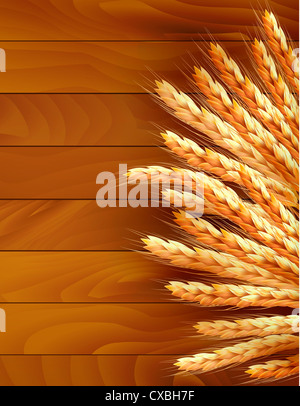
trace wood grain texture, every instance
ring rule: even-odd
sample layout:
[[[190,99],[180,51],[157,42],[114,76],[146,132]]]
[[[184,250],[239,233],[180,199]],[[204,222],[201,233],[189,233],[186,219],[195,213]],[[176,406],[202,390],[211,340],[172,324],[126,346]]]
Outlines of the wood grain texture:
[[[7,147],[0,150],[0,199],[16,199],[20,198],[31,199],[96,199],[96,193],[103,186],[96,184],[97,175],[101,172],[109,171],[116,175],[116,185],[126,182],[126,177],[119,175],[119,164],[126,164],[128,169],[139,166],[168,164],[170,166],[177,164],[179,160],[165,148],[150,147],[146,148],[138,147],[132,147],[128,148],[120,147],[111,148],[107,147],[97,148],[93,147],[81,148],[68,148],[56,147],[52,148],[42,147],[36,147],[21,148]],[[128,190],[132,189],[134,186],[128,186]]]
[[[164,286],[169,279],[182,279],[186,273],[182,272],[177,268],[153,262],[146,253],[138,252],[0,252],[1,269],[0,274],[0,302],[124,302],[157,302],[180,303],[172,298]]]
[[[118,93],[123,92],[138,93],[142,91],[144,86],[153,90],[153,79],[159,77],[167,78],[168,81],[176,83],[184,91],[188,91],[192,88],[183,73],[191,72],[191,68],[186,67],[194,65],[193,58],[200,64],[205,63],[208,54],[200,50],[198,44],[191,42],[109,43],[111,42],[97,43],[86,42],[82,43],[8,42],[0,42],[0,48],[5,49],[7,61],[7,70],[5,74],[0,76],[0,88],[2,93],[27,93],[46,92],[54,93],[65,92],[69,93],[100,92]],[[230,42],[226,41],[222,44],[232,57],[240,61],[244,66],[249,68],[252,66],[246,51],[244,42]],[[210,45],[201,42],[202,47]]]
[[[254,11],[260,12],[266,4],[260,0],[229,0],[225,2],[221,0],[201,0],[178,1],[168,0],[131,0],[127,1],[101,0],[80,1],[62,0],[12,0],[8,3],[4,0],[0,1],[0,23],[2,39],[54,39],[58,40],[65,39],[135,39],[198,38],[199,33],[204,34],[209,31],[215,35],[229,37],[253,34],[255,22]],[[275,1],[271,0],[268,4],[276,13],[294,38],[298,38],[298,4],[296,0]]]
[[[170,130],[199,142],[199,134],[192,131],[159,105],[153,94],[38,94],[0,94],[0,146],[10,147],[35,146],[105,146],[126,146],[123,156],[131,158],[139,151],[135,147],[131,153],[130,147],[147,146],[163,146],[163,140],[159,133]],[[18,149],[14,151],[10,148],[1,148],[0,153],[7,157],[19,156]],[[103,157],[103,151],[112,157],[114,153],[106,148],[98,152],[99,156]],[[199,103],[199,94],[194,94],[189,96]],[[139,153],[146,158],[143,164],[147,163],[146,152],[140,149]],[[24,154],[24,158],[29,155],[24,149],[20,148],[20,154]],[[154,149],[149,149],[149,158],[153,153]],[[36,149],[37,156],[43,149]],[[31,149],[31,155],[34,156],[34,149]],[[157,153],[160,158],[161,154],[158,148]],[[172,155],[166,155],[167,160]],[[49,148],[49,157],[52,152]]]
[[[245,366],[240,367],[229,375],[226,371],[218,371],[211,374],[205,374],[197,375],[188,373],[184,374],[177,372],[172,366],[172,361],[169,356],[164,355],[150,356],[81,356],[4,356],[0,357],[0,380],[2,385],[9,386],[132,386],[165,386],[225,386],[240,385],[245,383],[244,372]],[[275,386],[298,386],[297,378],[286,380],[278,381]],[[257,385],[257,382],[248,382],[247,385]]]
[[[195,59],[206,66],[207,59],[198,47],[206,48],[211,32],[238,61],[251,68],[244,42],[254,38],[256,27],[255,13],[265,7],[260,0],[165,1],[157,0],[102,1],[96,0],[0,0],[0,45],[7,53],[7,73],[0,75],[0,206],[0,306],[7,312],[7,333],[0,335],[0,385],[250,385],[244,371],[248,365],[201,375],[180,374],[172,366],[177,354],[192,354],[218,345],[217,340],[194,337],[193,324],[198,321],[215,319],[215,313],[195,305],[186,305],[172,299],[163,287],[165,280],[186,279],[186,272],[149,259],[144,253],[130,251],[142,249],[139,238],[146,233],[178,239],[178,234],[163,221],[171,222],[171,209],[98,208],[94,197],[99,187],[95,182],[96,175],[103,170],[117,171],[118,162],[127,162],[130,166],[175,163],[167,151],[153,146],[162,144],[154,123],[160,128],[186,131],[144,92],[153,90],[153,80],[159,75],[184,90],[194,92],[184,74],[191,72]],[[291,0],[282,1],[270,1],[271,7],[293,39],[298,39],[298,2]],[[298,385],[298,377],[275,385]],[[39,92],[51,94],[2,94]],[[228,309],[222,308],[222,316],[230,315]],[[59,200],[55,199],[92,199],[88,200]]]
[[[0,250],[110,250],[137,249],[141,248],[140,236],[149,233],[170,236],[175,233],[162,220],[170,219],[171,209],[165,208],[133,207],[99,208],[95,201],[79,200],[71,201],[63,200],[29,201],[4,200],[0,202]]]
[[[195,332],[191,326],[196,322],[199,316],[199,311],[196,306],[164,304],[119,304],[1,304],[7,315],[7,332],[0,335],[0,342],[1,354],[102,354],[176,354],[191,353],[192,349],[204,347],[210,340],[199,340],[198,336],[191,337]],[[206,312],[202,311],[202,317]]]
[[[147,94],[125,95],[100,94],[90,95],[83,94],[63,95],[59,94],[47,95],[6,95],[0,94],[0,145],[145,145],[162,145],[161,141],[157,135],[159,132],[156,127],[157,124],[163,128],[174,127],[177,121],[159,107],[152,96]]]

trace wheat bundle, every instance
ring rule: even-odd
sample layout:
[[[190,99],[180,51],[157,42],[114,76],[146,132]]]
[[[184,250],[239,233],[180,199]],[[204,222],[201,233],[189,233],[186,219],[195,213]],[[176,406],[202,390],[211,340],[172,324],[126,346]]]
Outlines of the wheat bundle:
[[[196,67],[193,76],[201,93],[197,98],[186,94],[164,80],[156,82],[157,97],[167,110],[198,133],[197,142],[167,130],[161,134],[167,147],[182,160],[182,166],[177,168],[154,166],[132,169],[129,174],[139,180],[170,181],[175,185],[188,184],[189,190],[174,190],[169,186],[162,191],[163,196],[176,208],[174,212],[175,222],[181,231],[190,235],[187,243],[150,236],[143,239],[146,248],[152,255],[177,267],[193,270],[198,280],[186,282],[172,281],[166,286],[176,298],[206,306],[226,306],[249,309],[248,317],[232,320],[199,321],[195,327],[198,333],[205,336],[217,336],[223,339],[244,339],[240,342],[214,351],[179,359],[176,364],[181,370],[202,372],[289,350],[296,354],[284,360],[270,360],[265,363],[252,366],[247,372],[253,378],[261,379],[266,378],[277,379],[297,374],[299,370],[297,323],[298,315],[281,316],[275,313],[267,317],[252,317],[251,310],[253,306],[299,308],[298,280],[299,236],[298,208],[299,140],[299,106],[295,94],[299,88],[299,77],[292,43],[282,29],[273,13],[266,11],[261,22],[262,35],[268,40],[254,39],[251,49],[258,75],[246,73],[219,44],[212,44],[209,53],[212,63],[219,72],[218,78],[202,67]],[[189,214],[191,207],[199,207],[204,204],[204,217]],[[214,284],[201,281],[205,274],[206,280],[213,275]],[[199,182],[204,186],[200,194],[197,188]],[[257,337],[246,341],[247,337]]]

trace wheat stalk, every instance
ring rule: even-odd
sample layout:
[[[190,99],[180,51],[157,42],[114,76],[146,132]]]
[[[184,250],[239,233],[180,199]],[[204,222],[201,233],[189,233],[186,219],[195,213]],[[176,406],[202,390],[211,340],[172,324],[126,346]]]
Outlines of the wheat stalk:
[[[259,285],[276,287],[284,289],[293,288],[290,281],[279,275],[275,275],[264,269],[254,265],[243,262],[231,255],[197,247],[192,249],[181,243],[171,240],[166,241],[157,237],[150,236],[142,240],[145,244],[144,248],[158,257],[169,261],[174,265],[184,268],[213,273],[225,278],[232,278],[250,282]]]
[[[257,149],[261,149],[264,156],[268,161],[273,163],[287,178],[293,179],[295,167],[297,169],[297,163],[294,159],[298,159],[298,151],[291,142],[291,138],[295,137],[289,125],[280,111],[274,107],[268,98],[260,92],[256,86],[251,82],[249,87],[249,79],[244,79],[243,85],[247,86],[247,90],[253,86],[253,99],[256,101],[251,104],[257,106],[249,109],[258,117],[263,120],[269,127],[269,131],[265,129],[259,121],[248,113],[236,100],[231,98],[222,85],[218,82],[213,80],[206,70],[195,68],[196,73],[194,77],[199,88],[208,99],[210,105],[235,127],[241,136],[247,141],[254,144]],[[281,151],[281,155],[286,157],[279,163],[276,158],[274,147],[275,143]],[[287,169],[292,176],[286,174]],[[284,145],[287,150],[284,150]]]
[[[295,147],[294,142],[297,147],[298,138],[298,128],[295,129],[296,133],[294,134],[291,127],[292,123],[286,120],[278,108],[274,105],[271,102],[248,77],[243,74],[236,62],[229,57],[220,45],[211,44],[211,50],[209,51],[213,62],[220,72],[223,80],[246,102],[249,109],[257,118],[262,119],[275,136],[277,137],[287,146]],[[203,87],[202,80],[198,80],[201,73],[198,69],[195,76],[198,86]]]
[[[279,25],[273,13],[266,11],[264,16],[262,17],[265,31],[269,39],[269,44],[276,57],[280,63],[289,81],[296,91],[299,92],[299,75],[297,71],[293,68],[293,64],[296,63],[296,58],[291,47],[287,45],[287,40],[285,35],[283,31]]]
[[[205,188],[205,197],[212,206],[215,214],[218,214],[226,218],[228,218],[237,224],[244,230],[249,233],[252,237],[268,246],[274,250],[279,254],[284,256],[294,263],[298,264],[298,242],[293,238],[288,236],[280,229],[269,222],[267,218],[262,217],[261,213],[257,213],[251,206],[235,199],[228,195],[227,191],[219,189],[213,187],[209,188]]]
[[[188,371],[209,371],[232,364],[237,363],[245,362],[258,357],[271,355],[277,352],[298,348],[298,337],[293,335],[285,334],[280,335],[273,335],[248,341],[249,342],[243,342],[230,347],[226,347],[215,351],[212,353],[203,353],[197,354],[191,357],[180,358],[176,364],[180,369]]]
[[[269,335],[286,334],[293,334],[294,330],[293,327],[300,317],[295,315],[291,315],[289,316],[280,316],[268,317],[250,318],[238,319],[233,321],[223,320],[218,320],[211,322],[198,322],[195,326],[198,333],[209,336],[218,336],[222,338],[239,338],[251,336],[264,337]]]
[[[290,84],[298,88],[298,74],[292,70],[296,60],[283,32],[272,13],[266,13],[263,19],[271,50],[261,41],[255,39],[252,49],[259,73],[271,93],[270,97],[263,93],[264,84],[256,83],[243,73],[236,62],[217,44],[211,46],[210,54],[212,61],[221,74],[222,82],[216,81],[204,68],[195,68],[194,78],[202,94],[196,101],[165,81],[156,81],[158,98],[168,110],[199,133],[200,144],[209,143],[209,148],[169,131],[162,134],[166,146],[190,165],[188,169],[157,166],[133,169],[127,174],[136,180],[150,182],[163,182],[162,194],[167,204],[182,209],[174,213],[178,226],[197,240],[198,244],[190,239],[191,247],[176,241],[150,236],[144,239],[145,249],[158,258],[179,267],[195,271],[198,282],[169,282],[168,288],[176,297],[205,306],[232,306],[239,308],[258,306],[270,308],[276,306],[297,308],[299,297],[298,289],[299,223],[297,219],[298,198],[298,155],[299,143],[298,118],[299,106]],[[298,337],[292,333],[298,316],[273,315],[273,317],[250,317],[234,320],[218,320],[211,322],[200,322],[195,326],[198,332],[206,336],[219,336],[224,339],[241,339],[255,336],[259,338],[222,348],[211,353],[203,353],[179,359],[176,364],[181,370],[194,371],[206,371],[287,350],[298,351]],[[247,372],[254,378],[281,378],[298,373],[297,357],[277,360],[254,366]],[[202,276],[215,283],[201,283]],[[203,209],[206,217],[202,220]]]
[[[173,295],[182,299],[194,302],[198,302],[203,306],[235,306],[241,308],[251,306],[255,306],[270,307],[282,305],[293,308],[297,308],[298,305],[299,295],[296,289],[276,289],[267,287],[244,285],[214,284],[211,286],[198,282],[191,282],[185,283],[174,281],[172,281],[165,287],[171,291]]]
[[[145,174],[148,175],[154,174],[154,181],[156,176],[162,181],[164,174],[169,180],[173,175],[175,179],[182,179],[183,173],[190,175],[191,181],[198,179],[199,185],[203,180],[204,186],[204,190],[205,204],[209,203],[210,206],[216,213],[232,220],[253,237],[259,241],[263,242],[279,254],[284,256],[294,263],[298,263],[298,242],[291,236],[289,236],[265,218],[261,217],[262,214],[266,214],[262,208],[258,213],[240,199],[232,189],[226,187],[222,182],[204,175],[198,174],[192,171],[177,169],[175,171],[162,167],[138,168],[130,171],[130,175],[135,175],[136,178],[142,179]],[[176,207],[181,206],[186,207],[190,210],[194,210],[194,207],[202,207],[203,203],[200,197],[191,193],[171,190],[167,190],[163,192],[166,199]],[[193,181],[190,185],[193,186]]]
[[[229,232],[223,229],[218,229],[208,222],[200,218],[187,217],[185,212],[179,211],[178,213],[174,212],[176,218],[175,221],[178,225],[190,234],[194,235],[200,243],[211,246],[220,251],[228,253],[236,257],[245,262],[257,264],[262,268],[283,276],[293,282],[297,284],[298,280],[299,270],[298,266],[294,263],[283,257],[278,255],[275,251],[270,248],[260,244],[254,241],[238,235],[233,232]]]
[[[239,175],[240,166],[240,162],[231,158],[229,158],[219,153],[208,148],[202,148],[195,142],[187,138],[179,136],[171,131],[167,131],[161,134],[165,141],[165,145],[169,148],[176,154],[181,157],[185,158],[190,165],[218,176],[224,181],[234,182],[240,185],[244,184]],[[278,199],[284,204],[288,206],[295,206],[297,203],[297,197],[295,193],[277,181],[264,176],[259,172],[246,165],[244,165],[248,172],[259,177],[267,188],[272,190],[276,197]]]
[[[272,360],[267,362],[263,364],[259,364],[251,366],[249,370],[246,371],[246,373],[250,374],[252,378],[261,378],[259,379],[268,378],[276,378],[274,379],[284,378],[299,373],[299,355],[291,357],[284,360]]]
[[[188,174],[192,180],[199,178],[198,184],[204,183],[204,190],[205,204],[209,203],[216,213],[232,220],[253,237],[259,241],[263,242],[279,254],[285,256],[294,263],[298,263],[298,242],[279,228],[272,224],[265,218],[259,216],[247,205],[243,202],[233,190],[225,186],[223,183],[204,174],[198,174],[192,171],[176,169],[176,171],[168,170],[167,168],[157,167],[137,168],[130,171],[130,174],[135,173],[137,178],[147,174],[151,176],[151,173],[158,173],[158,177],[166,173],[169,178],[175,171],[174,178],[177,171],[182,180],[182,173]],[[178,205],[175,199],[188,208],[192,208],[197,199],[190,193],[182,193],[169,190],[164,196],[173,204]],[[198,207],[201,207],[202,202],[199,202]]]
[[[240,135],[233,126],[222,120],[216,115],[201,106],[201,110],[190,97],[183,93],[178,91],[166,81],[157,82],[157,92],[166,105],[173,110],[176,116],[194,128],[202,132],[208,136],[220,146],[226,149],[234,154],[238,154],[245,162],[265,175],[286,185],[290,184],[283,180],[280,173],[273,164],[265,160],[264,156],[250,143],[242,139]]]
[[[282,76],[278,73],[276,65],[272,57],[268,52],[263,42],[256,39],[252,45],[253,54],[258,68],[259,73],[262,78],[271,92],[272,96],[276,102],[278,108],[285,117],[289,123],[295,137],[291,137],[291,141],[295,148],[299,149],[299,132],[298,128],[299,122],[299,108],[296,100]]]
[[[279,228],[289,235],[297,238],[299,234],[299,223],[291,212],[285,208],[283,204],[278,201],[275,196],[269,193],[265,186],[258,177],[254,175],[249,173],[241,164],[239,173],[242,180],[251,198],[263,208],[270,216],[276,223]]]

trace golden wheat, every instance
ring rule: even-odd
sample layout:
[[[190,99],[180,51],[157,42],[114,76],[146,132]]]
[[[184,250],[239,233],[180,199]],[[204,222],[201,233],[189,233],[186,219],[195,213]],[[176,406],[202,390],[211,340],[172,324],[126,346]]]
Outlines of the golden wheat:
[[[252,378],[276,378],[274,379],[285,378],[295,374],[299,374],[299,355],[291,357],[284,360],[275,360],[269,361],[263,364],[254,365],[250,367],[251,368],[245,372],[250,374]]]
[[[278,335],[272,335],[265,337],[251,340],[247,342],[243,342],[232,346],[216,350],[212,353],[203,353],[197,354],[191,357],[180,358],[176,364],[180,369],[188,371],[207,371],[222,367],[236,363],[245,362],[255,358],[271,355],[283,351],[297,349],[299,344],[297,336],[286,334],[282,334]]]
[[[298,283],[299,268],[296,264],[283,257],[278,255],[275,251],[250,239],[237,235],[239,234],[222,229],[218,229],[212,224],[200,218],[188,217],[184,211],[174,212],[175,218],[175,222],[182,228],[190,234],[195,236],[199,242],[207,246],[211,246],[220,251],[228,253],[236,257],[245,262],[256,264],[265,269],[283,276],[296,284]]]
[[[222,338],[239,338],[251,336],[264,337],[264,336],[282,334],[293,334],[294,330],[294,323],[298,321],[298,316],[294,315],[289,316],[278,316],[270,317],[250,318],[238,319],[233,321],[223,320],[218,320],[211,322],[200,322],[195,325],[198,333],[210,336],[218,336]]]
[[[293,162],[293,158],[298,159],[298,151],[294,147],[291,139],[296,138],[281,112],[277,108],[276,110],[268,98],[260,92],[256,86],[246,78],[243,84],[249,88],[254,87],[252,105],[257,107],[249,109],[254,112],[256,117],[261,119],[269,126],[269,131],[265,129],[259,121],[255,117],[251,117],[247,110],[234,99],[232,99],[221,84],[213,79],[206,70],[195,68],[196,73],[194,77],[199,88],[208,99],[209,104],[237,129],[242,137],[246,140],[254,144],[258,149],[261,148],[266,159],[274,162],[275,166],[278,164],[275,158],[274,143],[281,149],[280,142],[289,150],[284,152],[286,156],[286,162]],[[286,167],[284,160],[279,167],[284,171]],[[249,101],[247,97],[244,97],[245,101]]]
[[[134,175],[138,178],[145,174],[151,177],[151,181],[155,180],[155,175],[161,180],[163,175],[174,178],[183,179],[184,174],[188,175],[192,181],[198,179],[198,183],[203,182],[204,186],[203,192],[206,204],[218,214],[233,221],[253,237],[267,245],[281,255],[285,256],[294,263],[298,263],[298,242],[294,237],[287,234],[276,225],[269,221],[268,214],[261,208],[265,218],[255,213],[251,206],[245,204],[234,191],[223,183],[206,175],[188,170],[177,169],[173,170],[167,168],[155,166],[146,168],[136,168],[130,171],[130,175]],[[190,193],[182,193],[169,190],[163,193],[171,203],[178,207],[176,199],[186,207],[191,208],[197,200],[197,196]],[[203,205],[200,201],[198,206]]]
[[[178,90],[165,80],[156,82],[158,99],[167,110],[198,132],[197,142],[169,131],[162,133],[166,147],[183,160],[180,168],[153,166],[132,169],[127,174],[136,179],[163,183],[162,195],[166,201],[177,209],[174,213],[176,224],[191,236],[184,243],[152,236],[143,239],[145,249],[159,259],[178,267],[193,271],[194,281],[186,282],[172,281],[166,286],[176,298],[206,306],[225,306],[250,309],[254,306],[269,308],[277,306],[297,309],[299,305],[299,259],[299,224],[296,210],[299,206],[298,186],[299,108],[294,92],[299,87],[298,74],[295,70],[297,60],[287,37],[272,13],[265,11],[262,24],[268,43],[255,38],[252,48],[258,74],[264,82],[255,79],[255,75],[245,73],[220,45],[212,44],[209,53],[212,62],[219,72],[218,80],[202,67],[195,68],[194,79],[202,94],[194,98]],[[235,345],[227,346],[210,353],[202,353],[179,359],[175,365],[184,371],[208,371],[264,356],[268,356],[288,350],[298,355],[297,315],[279,315],[275,313],[267,317],[246,317],[197,322],[196,328],[198,334],[226,339],[244,339]],[[283,360],[273,360],[253,366],[246,372],[253,378],[268,378],[277,379],[298,374],[299,356],[295,355]],[[245,341],[249,337],[260,337]],[[264,91],[269,89],[270,97]],[[203,209],[205,218],[201,218]]]
[[[148,236],[149,237],[141,240],[145,243],[145,248],[153,254],[165,260],[169,260],[173,264],[181,267],[215,274],[227,278],[232,278],[250,282],[254,284],[266,286],[278,287],[283,289],[288,288],[293,288],[292,283],[281,275],[277,275],[255,265],[246,263],[229,254],[221,253],[199,247],[195,247],[192,249],[177,241],[168,240],[166,241],[158,237]]]
[[[177,117],[194,128],[202,132],[215,141],[215,143],[233,153],[239,155],[247,164],[260,171],[265,175],[282,183],[289,186],[293,189],[293,185],[283,179],[281,174],[272,163],[267,161],[254,145],[243,139],[234,127],[203,107],[199,108],[191,98],[185,94],[176,90],[172,85],[165,81],[160,82],[156,81],[157,86],[156,90],[161,99],[168,107],[172,109]]]
[[[292,122],[286,120],[278,107],[272,104],[268,97],[262,93],[256,85],[246,76],[242,73],[239,67],[226,53],[220,45],[216,46],[212,44],[210,54],[213,62],[220,72],[222,79],[246,102],[249,109],[255,117],[261,119],[280,141],[287,146],[296,147],[296,153],[297,151],[299,133],[298,128],[294,128],[295,134],[290,126]],[[218,91],[220,91],[220,84],[219,88],[208,86],[213,83],[210,76],[206,74],[209,80],[203,80],[203,73],[197,68],[195,78],[197,83],[200,88],[204,90],[204,94],[207,94],[208,89]]]
[[[278,73],[276,65],[273,58],[268,52],[263,42],[256,39],[252,45],[254,58],[257,64],[258,71],[271,93],[277,104],[278,108],[290,124],[295,136],[290,138],[295,148],[299,148],[299,132],[298,128],[299,122],[299,108],[296,99],[281,75]]]
[[[165,141],[165,144],[177,155],[186,159],[189,165],[199,168],[205,171],[218,176],[224,181],[234,182],[242,186],[243,183],[240,177],[239,172],[241,165],[239,161],[227,157],[219,153],[208,148],[201,148],[198,144],[191,140],[184,137],[180,137],[172,131],[167,131],[161,134]],[[272,190],[276,197],[286,205],[296,205],[298,198],[294,192],[275,180],[265,177],[259,172],[244,164],[245,169],[250,173],[254,175],[259,176],[261,180],[267,188]]]
[[[266,287],[246,285],[240,285],[214,284],[211,286],[198,282],[192,282],[184,283],[174,281],[165,287],[170,290],[173,295],[185,300],[196,302],[198,302],[203,306],[235,306],[239,307],[258,306],[267,307],[278,306],[279,304],[293,308],[297,308],[298,305],[299,295],[296,289],[277,289]]]
[[[293,53],[293,49],[287,43],[286,35],[279,25],[273,13],[266,11],[264,16],[262,17],[264,25],[265,32],[269,40],[270,46],[276,57],[279,61],[288,79],[295,90],[299,92],[299,75],[296,68],[295,70],[292,64],[296,63],[296,57]]]

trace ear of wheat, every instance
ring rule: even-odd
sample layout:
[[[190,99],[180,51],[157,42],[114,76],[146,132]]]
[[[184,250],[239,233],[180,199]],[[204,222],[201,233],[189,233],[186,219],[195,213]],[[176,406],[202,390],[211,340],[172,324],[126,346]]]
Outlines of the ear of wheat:
[[[249,78],[219,44],[212,44],[209,52],[212,63],[219,72],[218,80],[201,67],[195,68],[194,79],[201,93],[200,99],[196,101],[164,80],[156,82],[158,97],[172,113],[199,133],[198,143],[169,131],[162,134],[167,147],[189,165],[188,169],[159,167],[135,168],[130,171],[130,175],[140,178],[146,175],[150,179],[168,177],[175,182],[179,179],[188,179],[192,187],[191,193],[180,192],[168,189],[162,192],[175,207],[179,197],[185,207],[199,199],[193,188],[201,172],[204,188],[204,212],[220,219],[218,225],[209,220],[187,216],[184,209],[174,211],[175,221],[179,227],[195,239],[195,244],[191,247],[180,242],[149,236],[143,240],[146,249],[154,255],[176,266],[214,276],[214,283],[209,284],[198,281],[181,282],[173,281],[166,286],[176,297],[205,306],[230,306],[246,308],[251,312],[252,305],[267,308],[278,306],[294,309],[299,307],[298,282],[298,246],[299,226],[297,217],[298,199],[298,158],[299,150],[298,135],[299,111],[297,94],[299,87],[298,73],[293,68],[296,61],[291,44],[273,14],[267,11],[262,19],[262,27],[266,41],[255,39],[252,48],[258,74],[264,82],[260,84]],[[299,372],[298,339],[295,328],[298,319],[297,315],[284,316],[275,314],[269,317],[250,317],[234,320],[199,321],[195,327],[199,334],[207,336],[218,336],[224,339],[244,339],[235,345],[225,346],[220,349],[179,359],[176,364],[180,370],[201,372],[276,354],[286,350],[295,354],[282,359],[273,359],[251,366],[246,372],[253,378],[270,378],[275,379],[292,376]],[[228,228],[222,220],[228,219],[236,225]],[[210,147],[205,146],[204,135],[210,139]],[[248,195],[246,199],[236,190],[242,190]],[[228,278],[228,283],[224,283],[224,278]]]

